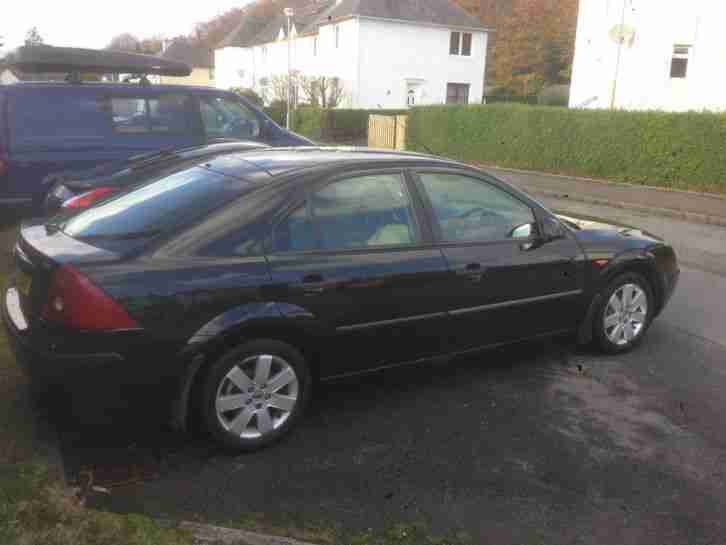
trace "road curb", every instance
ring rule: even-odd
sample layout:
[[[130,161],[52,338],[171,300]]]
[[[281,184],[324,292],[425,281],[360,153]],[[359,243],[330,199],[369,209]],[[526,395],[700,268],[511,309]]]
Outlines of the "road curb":
[[[230,545],[316,545],[311,543],[301,541],[286,537],[273,536],[254,532],[186,521],[178,523],[172,523],[160,519],[159,524],[166,527],[173,526],[177,528],[191,532],[195,545],[221,544]]]
[[[511,173],[529,175],[541,175],[564,180],[619,187],[643,191],[647,192],[652,191],[665,193],[680,194],[684,196],[696,196],[721,201],[726,201],[726,196],[718,194],[664,187],[622,182],[616,182],[604,179],[578,176],[571,176],[546,172],[519,169],[485,164],[487,163],[475,163],[475,166]]]
[[[561,199],[576,201],[594,205],[606,206],[645,213],[652,215],[656,215],[691,222],[717,226],[726,227],[726,218],[717,216],[710,215],[664,208],[652,207],[623,202],[597,198],[588,197],[580,195],[528,188],[524,186],[514,183],[519,189],[533,196]]]

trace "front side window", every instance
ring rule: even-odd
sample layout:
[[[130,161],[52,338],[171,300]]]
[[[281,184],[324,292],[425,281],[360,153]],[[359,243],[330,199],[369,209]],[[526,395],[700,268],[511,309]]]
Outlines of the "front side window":
[[[676,45],[674,47],[671,65],[671,73],[670,75],[671,79],[684,79],[687,77],[691,46],[685,45]]]
[[[276,228],[274,236],[274,247],[276,251],[337,250],[408,245],[416,243],[416,237],[411,206],[402,177],[397,174],[381,174],[351,178],[335,182],[309,195],[306,205],[301,207]]]
[[[447,83],[447,91],[446,104],[468,104],[469,100],[469,95],[470,85],[461,83]]]
[[[526,238],[534,235],[536,230],[535,218],[531,208],[508,193],[481,180],[458,174],[434,173],[421,173],[419,177],[433,209],[433,213],[440,228],[442,239],[447,242],[487,242]]]
[[[260,136],[260,121],[253,111],[240,102],[221,97],[207,97],[200,100],[201,115],[206,134],[209,139],[216,138],[228,138],[255,139]]]

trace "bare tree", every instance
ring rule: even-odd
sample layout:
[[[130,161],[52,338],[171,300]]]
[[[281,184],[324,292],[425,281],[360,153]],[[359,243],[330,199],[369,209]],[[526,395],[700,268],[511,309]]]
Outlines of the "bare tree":
[[[264,98],[269,98],[272,102],[276,101],[287,102],[288,98],[288,93],[291,92],[294,104],[296,102],[297,90],[300,86],[302,78],[298,71],[293,71],[289,76],[286,74],[280,74],[272,76],[269,80],[269,95]]]
[[[106,49],[118,51],[133,52],[139,52],[141,48],[141,43],[135,36],[129,33],[123,33],[113,37]]]
[[[340,79],[336,77],[318,76],[301,76],[299,79],[299,85],[304,95],[307,102],[312,106],[326,108],[336,108],[341,104],[345,96],[345,91]]]
[[[27,31],[25,41],[25,46],[35,46],[43,44],[43,39],[38,31],[37,27],[34,26]]]

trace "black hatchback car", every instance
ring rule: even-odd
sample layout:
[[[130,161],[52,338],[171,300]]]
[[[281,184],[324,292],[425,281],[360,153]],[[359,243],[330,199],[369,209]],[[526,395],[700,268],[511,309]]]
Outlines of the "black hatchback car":
[[[24,224],[15,251],[18,278],[3,297],[2,316],[18,358],[37,379],[69,381],[78,375],[111,384],[153,389],[155,400],[167,399],[177,422],[186,422],[190,407],[198,407],[206,427],[217,440],[236,449],[255,449],[276,440],[294,426],[311,395],[313,382],[550,335],[574,331],[581,343],[593,340],[605,351],[615,353],[635,347],[672,295],[680,271],[673,249],[661,240],[638,230],[558,218],[531,199],[481,171],[461,164],[417,154],[336,149],[299,148],[257,151],[219,157],[105,201],[68,219]]]

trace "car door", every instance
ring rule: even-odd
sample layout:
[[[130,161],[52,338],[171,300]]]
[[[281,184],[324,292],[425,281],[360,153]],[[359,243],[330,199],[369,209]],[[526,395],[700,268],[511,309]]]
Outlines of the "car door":
[[[457,348],[466,349],[506,342],[574,328],[583,306],[583,276],[582,253],[574,239],[566,237],[548,241],[541,237],[535,207],[501,184],[469,172],[431,170],[416,172],[417,186],[422,193],[432,219],[435,233],[450,268],[449,310],[453,319],[454,342]]]
[[[447,352],[449,340],[446,333],[445,299],[439,297],[448,280],[449,272],[441,251],[427,243],[403,173],[399,169],[372,173],[348,174],[314,186],[275,229],[272,248],[268,256],[276,299],[292,314],[312,316],[329,337],[324,350],[328,357],[322,364],[321,375],[328,376],[346,374]]]
[[[262,120],[259,114],[244,104],[241,100],[228,96],[212,94],[204,94],[197,98],[201,120],[207,141],[223,140],[260,141],[262,136]]]
[[[185,92],[139,89],[132,89],[115,91],[108,97],[112,129],[111,145],[122,158],[146,152],[164,149],[179,149],[203,144],[205,139],[196,122],[196,106],[191,96]]]

